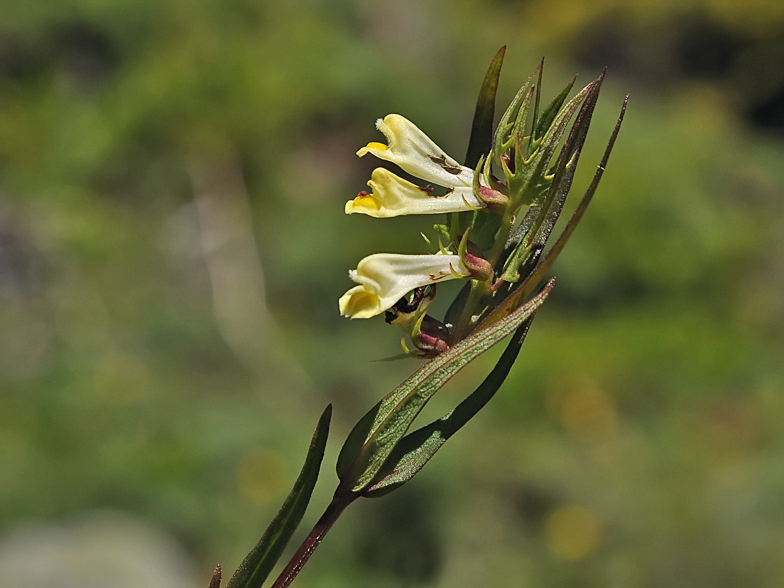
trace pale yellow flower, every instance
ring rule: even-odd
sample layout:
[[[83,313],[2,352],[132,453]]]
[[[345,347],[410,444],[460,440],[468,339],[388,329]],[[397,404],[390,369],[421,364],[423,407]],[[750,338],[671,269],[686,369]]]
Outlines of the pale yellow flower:
[[[376,142],[371,142],[356,153],[361,157],[368,153],[386,161],[394,163],[405,171],[422,180],[448,188],[471,187],[473,179],[473,170],[463,166],[447,155],[415,125],[400,115],[391,114],[382,119],[378,119],[375,126],[387,137],[388,145]]]
[[[378,315],[392,307],[398,300],[416,288],[452,279],[469,277],[470,273],[457,255],[439,253],[430,255],[417,255],[385,254],[381,253],[368,256],[361,260],[356,269],[349,272],[349,277],[360,285],[350,289],[339,300],[340,313],[351,318],[368,318]]]
[[[354,200],[347,201],[345,208],[346,214],[361,213],[377,218],[385,218],[411,214],[429,214],[461,212],[479,208],[483,206],[474,195],[472,187],[461,187],[451,188],[446,195],[438,196],[432,195],[430,190],[418,186],[398,176],[384,168],[375,168],[368,184],[372,189],[372,193],[361,192]]]

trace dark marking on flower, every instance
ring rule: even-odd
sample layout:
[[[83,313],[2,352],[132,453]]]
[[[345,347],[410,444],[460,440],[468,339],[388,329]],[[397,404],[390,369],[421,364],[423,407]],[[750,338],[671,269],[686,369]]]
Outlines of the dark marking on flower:
[[[420,190],[426,193],[429,197],[436,198],[442,198],[450,194],[454,191],[454,188],[449,188],[442,194],[435,194],[436,187],[430,184],[423,187],[417,186]]]
[[[446,162],[446,155],[442,154],[438,156],[430,156],[430,160],[442,167],[446,171],[451,174],[456,175],[460,174],[462,170],[462,167],[458,165],[458,166],[451,165]]]
[[[425,298],[431,288],[425,287],[421,287],[415,288],[412,294],[410,303],[404,295],[393,307],[401,312],[408,313],[415,311],[419,305]]]
[[[428,299],[432,300],[435,296],[437,287],[433,284],[431,285],[415,288],[411,296],[410,302],[405,295],[397,301],[385,314],[385,319],[387,323],[392,324],[405,325],[409,324],[416,318],[415,314],[421,304]]]

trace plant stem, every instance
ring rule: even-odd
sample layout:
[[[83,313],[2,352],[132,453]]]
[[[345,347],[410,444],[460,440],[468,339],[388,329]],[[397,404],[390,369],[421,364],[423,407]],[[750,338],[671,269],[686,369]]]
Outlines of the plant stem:
[[[332,526],[349,504],[359,496],[355,494],[348,494],[340,496],[335,496],[321,517],[314,526],[290,561],[275,581],[271,588],[287,588],[295,579]]]
[[[502,219],[501,225],[497,234],[494,246],[488,257],[488,261],[495,267],[506,244],[506,241],[511,231],[511,227],[513,219],[512,207],[510,205],[504,212]]]
[[[470,292],[468,298],[459,318],[453,334],[454,339],[452,343],[453,344],[463,339],[466,335],[469,329],[474,310],[477,306],[479,301],[486,291],[486,285],[484,281],[472,280]]]
[[[475,311],[477,306],[482,299],[489,291],[492,280],[486,281],[472,280],[470,293],[454,331],[454,336],[453,343],[459,341],[466,336],[470,328],[471,319]],[[511,231],[513,216],[511,208],[507,208],[504,212],[501,225],[499,229],[494,247],[488,257],[488,261],[495,267],[500,257],[508,237]]]

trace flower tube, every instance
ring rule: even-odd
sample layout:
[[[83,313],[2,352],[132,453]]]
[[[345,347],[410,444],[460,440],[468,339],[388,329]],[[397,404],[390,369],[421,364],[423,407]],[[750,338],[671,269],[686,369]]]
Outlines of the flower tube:
[[[340,313],[351,318],[368,318],[378,315],[392,307],[398,300],[416,288],[456,278],[468,278],[470,274],[458,255],[448,254],[417,255],[385,254],[370,255],[361,260],[356,269],[349,272],[350,278],[360,285],[350,289],[339,300]]]
[[[400,177],[384,168],[375,168],[368,184],[372,189],[372,193],[362,192],[354,199],[347,202],[345,208],[346,214],[361,213],[377,218],[386,218],[411,214],[431,214],[460,212],[474,210],[485,206],[474,195],[472,187],[458,187],[449,189],[448,193],[442,196],[434,196],[429,189],[420,187]]]

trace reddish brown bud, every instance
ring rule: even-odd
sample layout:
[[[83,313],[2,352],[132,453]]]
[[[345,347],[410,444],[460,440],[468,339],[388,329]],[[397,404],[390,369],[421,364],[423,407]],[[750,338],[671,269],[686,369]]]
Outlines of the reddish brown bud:
[[[478,246],[468,240],[465,234],[459,248],[459,254],[462,262],[471,275],[472,279],[484,281],[492,278],[494,274],[493,266],[482,255],[482,253]]]
[[[444,324],[429,316],[425,316],[418,330],[412,334],[412,342],[422,356],[429,357],[433,357],[438,355],[449,349],[447,341],[449,334],[448,330]]]
[[[478,200],[479,200],[489,208],[494,209],[502,209],[506,207],[509,201],[509,198],[501,192],[479,184],[475,190],[475,194]]]

